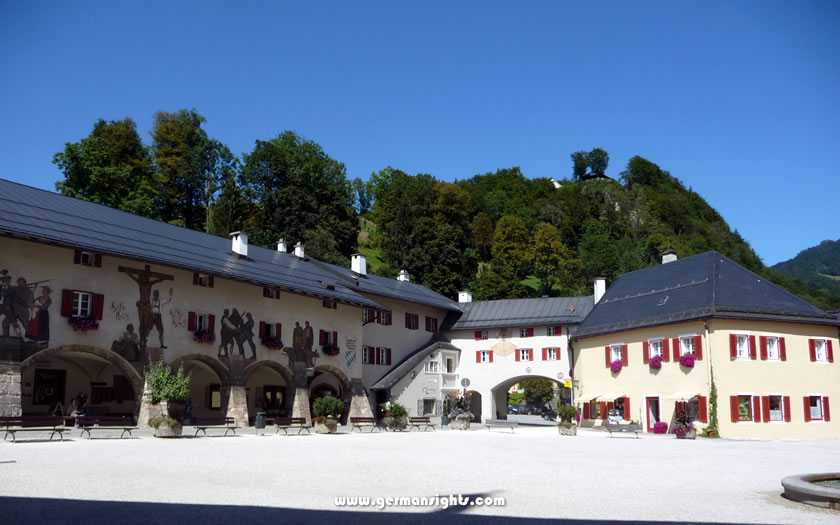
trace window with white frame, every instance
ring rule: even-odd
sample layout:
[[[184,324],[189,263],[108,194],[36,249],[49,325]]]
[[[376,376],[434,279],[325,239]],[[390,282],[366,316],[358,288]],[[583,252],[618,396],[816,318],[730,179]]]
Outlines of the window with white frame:
[[[274,323],[265,323],[265,338],[278,338],[278,325]]]
[[[207,274],[203,274],[199,273],[197,276],[196,282],[195,284],[202,287],[208,287],[209,285],[209,275]]]
[[[197,314],[196,317],[196,331],[204,331],[209,330],[209,315],[205,314]]]
[[[519,355],[521,361],[529,361],[530,359],[530,355],[531,349],[518,349]]]
[[[417,314],[406,313],[406,328],[413,330],[417,330],[419,327],[419,315]]]
[[[749,359],[749,350],[748,337],[745,335],[736,335],[736,359]]]
[[[657,356],[663,356],[663,344],[662,340],[649,341],[649,346],[650,358]]]
[[[431,360],[426,362],[425,367],[425,373],[430,374],[440,374],[440,362],[437,360]]]
[[[825,340],[819,339],[814,340],[815,346],[815,355],[817,361],[826,361],[828,360],[827,356]]]
[[[488,330],[481,330],[481,334],[480,336],[482,340],[487,340],[489,337]]]
[[[86,318],[91,316],[92,306],[92,294],[87,292],[73,291],[72,316],[75,317],[82,317]]]
[[[520,328],[520,337],[524,338],[529,336],[529,332],[527,328]]]
[[[783,396],[779,395],[768,395],[769,403],[769,411],[770,421],[784,421],[783,406]]]
[[[379,357],[378,362],[381,364],[386,364],[388,360],[387,357],[388,349],[383,347],[379,347],[378,349]]]
[[[363,324],[365,324],[369,322],[374,318],[372,314],[373,314],[373,311],[367,308],[363,309]]]
[[[372,364],[374,355],[374,348],[369,346],[363,346],[363,364]]]
[[[738,409],[738,417],[739,421],[753,421],[753,415],[752,396],[748,395],[737,395]]]
[[[773,336],[768,336],[766,339],[767,356],[767,360],[780,360],[778,338]]]
[[[612,345],[611,348],[611,361],[613,362],[618,361],[622,361],[622,345]]]
[[[455,362],[454,358],[450,357],[446,358],[446,373],[454,373],[455,369]]]
[[[693,356],[695,352],[695,341],[693,336],[688,337],[684,337],[680,338],[680,356]]]
[[[557,359],[557,354],[558,356],[557,348],[547,348],[546,356],[547,360],[552,361],[558,360]]]
[[[556,334],[556,327],[551,326],[547,328],[547,336],[554,336],[559,334]]]
[[[490,361],[490,351],[488,350],[484,350],[480,351],[480,362],[483,363],[489,363]]]
[[[823,420],[823,401],[821,396],[809,396],[810,416],[810,420]]]
[[[378,320],[378,324],[383,325],[391,325],[391,312],[383,312],[385,311],[381,312]]]
[[[89,266],[93,266],[94,258],[92,253],[84,251],[80,251],[80,264]]]

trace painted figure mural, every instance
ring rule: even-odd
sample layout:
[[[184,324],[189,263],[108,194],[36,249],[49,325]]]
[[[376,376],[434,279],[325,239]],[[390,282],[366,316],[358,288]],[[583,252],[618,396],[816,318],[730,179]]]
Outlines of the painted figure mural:
[[[28,283],[24,277],[18,277],[12,286],[12,276],[8,275],[8,270],[0,270],[0,316],[2,316],[2,336],[7,337],[16,337],[31,343],[46,344],[49,340],[49,315],[48,310],[52,303],[50,296],[51,290],[49,286],[42,286],[40,295],[36,298],[35,291],[38,285],[47,282],[46,280],[33,283]]]
[[[147,341],[153,327],[157,329],[160,343],[160,348],[165,349],[163,337],[164,333],[161,311],[161,307],[171,301],[173,292],[171,287],[169,291],[169,297],[165,302],[161,302],[158,291],[151,292],[153,286],[162,282],[174,280],[174,276],[150,271],[150,265],[145,265],[144,270],[119,266],[118,271],[126,274],[138,284],[140,297],[137,302],[139,325],[140,349],[145,350],[147,346]]]
[[[312,368],[315,366],[314,361],[317,354],[312,348],[314,341],[314,334],[309,322],[305,320],[305,327],[301,327],[299,322],[295,322],[295,327],[293,331],[292,348],[287,347],[282,350],[287,353],[289,359],[289,367],[293,369],[298,368]]]
[[[135,332],[134,325],[130,323],[126,326],[126,330],[121,334],[120,338],[112,342],[111,350],[115,352],[130,362],[136,362],[140,360],[139,344],[140,340],[139,335]]]
[[[34,300],[32,307],[33,315],[27,326],[26,335],[27,338],[40,344],[44,344],[49,342],[49,336],[50,332],[49,327],[49,308],[52,303],[51,295],[51,288],[45,285],[41,287],[41,295]]]
[[[254,320],[251,312],[246,312],[243,319],[237,308],[223,310],[221,329],[221,342],[218,348],[218,357],[227,357],[232,353],[235,342],[239,350],[240,355],[245,355],[244,344],[247,342],[251,349],[251,355],[248,359],[256,359],[256,346],[253,339]]]

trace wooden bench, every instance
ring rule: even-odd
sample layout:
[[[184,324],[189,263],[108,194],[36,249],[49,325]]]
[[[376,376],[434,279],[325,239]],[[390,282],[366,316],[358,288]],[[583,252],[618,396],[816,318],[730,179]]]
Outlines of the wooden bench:
[[[431,422],[429,417],[409,417],[409,426],[410,424],[409,432],[411,432],[413,428],[418,428],[419,431],[421,426],[425,427],[423,430],[425,433],[430,427],[433,431],[436,430],[434,426]]]
[[[225,430],[223,437],[227,436],[229,432],[232,432],[233,436],[236,437],[236,431],[239,427],[235,423],[234,417],[225,417],[224,418],[208,419],[198,422],[197,417],[194,425],[196,429],[194,437],[197,437],[199,432],[203,432],[204,436],[207,437],[206,429],[214,429]]]
[[[5,442],[10,434],[12,437],[12,442],[16,442],[16,434],[19,432],[50,432],[50,441],[52,441],[55,434],[59,435],[61,441],[63,441],[63,432],[69,429],[64,426],[64,416],[22,416],[0,417],[0,426],[5,431],[4,440]]]
[[[354,428],[358,428],[361,434],[362,430],[362,427],[370,427],[371,429],[369,433],[373,433],[374,429],[378,429],[381,433],[382,429],[377,426],[375,418],[371,417],[350,417],[351,429],[351,434]]]
[[[488,429],[488,431],[492,428],[509,428],[515,434],[515,429],[519,426],[518,422],[514,421],[495,419],[488,419],[484,422]]]
[[[122,430],[120,437],[121,440],[127,434],[130,439],[132,430],[137,430],[138,427],[132,425],[132,419],[126,416],[114,415],[109,416],[81,416],[77,419],[77,423],[81,430],[81,438],[87,433],[88,439],[91,439],[91,431],[106,430]]]
[[[306,418],[302,417],[277,417],[273,418],[276,429],[274,433],[279,434],[280,430],[283,430],[285,435],[289,435],[287,430],[294,428],[298,428],[298,436],[304,429],[309,434],[311,434],[310,429],[306,422]]]
[[[613,437],[613,433],[634,432],[638,440],[639,434],[642,430],[641,424],[628,424],[606,423],[606,430],[610,433],[610,437]]]

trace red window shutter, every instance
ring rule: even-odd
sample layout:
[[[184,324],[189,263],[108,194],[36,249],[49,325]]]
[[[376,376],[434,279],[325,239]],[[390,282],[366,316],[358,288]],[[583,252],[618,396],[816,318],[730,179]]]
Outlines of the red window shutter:
[[[282,324],[280,323],[276,323],[276,336],[279,342],[281,340],[282,336]]]
[[[75,250],[74,253],[74,264],[81,264],[81,250]]]
[[[214,286],[214,276],[210,275],[208,279],[208,287],[213,288]]]
[[[605,346],[605,363],[607,368],[610,368],[611,362],[611,350],[609,346]]]
[[[730,396],[730,402],[731,422],[739,422],[738,396]]]
[[[737,358],[737,338],[736,334],[730,334],[729,338],[730,342],[730,359],[733,360]]]
[[[410,328],[410,315],[411,314],[407,313],[405,315],[405,328]]]
[[[215,315],[210,314],[212,315],[209,315],[209,330],[211,333],[215,333]]]
[[[615,403],[613,402],[609,402],[608,401],[607,406],[608,411],[610,411],[614,410]]]
[[[259,337],[262,339],[266,337],[266,324],[264,321],[260,321],[259,328]]]
[[[520,361],[521,353],[520,349],[516,348],[514,352],[515,356],[515,361]]]
[[[274,298],[276,299],[280,299],[280,290],[279,288],[275,288],[274,291]]]
[[[754,422],[761,422],[761,404],[759,396],[752,396],[752,417]]]
[[[542,348],[542,360],[545,361],[548,359],[548,348]]]
[[[196,329],[196,316],[195,312],[189,312],[188,315],[188,330],[191,331],[195,331]]]
[[[476,351],[476,363],[480,363],[481,361],[481,351]]]
[[[833,363],[833,347],[832,340],[827,340],[826,342],[827,354],[828,362]]]
[[[626,345],[622,345],[621,349],[622,365],[627,367],[628,363],[628,345],[624,344]]]
[[[336,348],[337,347],[339,346],[339,342],[338,335],[337,331],[334,331],[333,334],[333,344]],[[387,364],[390,364],[390,356],[389,359],[389,363]],[[389,357],[390,355],[390,348],[389,350]]]
[[[752,360],[756,360],[757,358],[757,350],[756,339],[754,335],[750,335],[749,338],[749,351],[750,359]]]
[[[61,316],[66,317],[72,316],[73,290],[65,289],[62,292]]]
[[[100,254],[95,254],[94,257],[94,266],[97,267],[101,267],[102,265],[102,255]]]
[[[482,338],[482,332],[480,331],[475,331],[475,340],[481,340]]]
[[[804,417],[805,422],[809,422],[811,420],[810,415],[810,400],[809,396],[805,396],[803,399]]]
[[[816,351],[815,340],[813,339],[809,339],[809,347],[810,361],[814,362],[815,360],[816,362]]]
[[[707,398],[704,396],[698,396],[698,417],[700,421],[705,423],[708,422],[708,413]]]
[[[319,330],[319,344],[321,345],[325,345],[326,343],[326,331],[322,330]]]
[[[763,360],[767,360],[767,338],[764,336],[760,336],[759,339],[760,359]]]
[[[534,351],[531,347],[531,349],[528,349],[528,353],[529,361],[533,361],[534,359]]]
[[[761,396],[762,416],[765,423],[770,421],[770,400],[769,396]]]
[[[555,326],[554,328],[555,332],[555,336],[562,336],[562,326]]]
[[[561,359],[561,348],[559,347],[555,347],[555,359],[558,361],[562,360]]]
[[[386,358],[387,360],[386,365],[390,366],[392,361],[392,349],[388,348],[386,352]]]
[[[783,401],[784,421],[789,422],[791,421],[791,411],[790,396],[784,396]]]
[[[94,319],[98,320],[102,320],[103,316],[104,304],[104,296],[101,294],[97,294],[93,293],[92,296],[92,315]]]
[[[493,350],[489,350],[488,353],[489,362],[492,363],[493,363],[494,359],[494,354]]]
[[[670,359],[669,343],[669,339],[665,338],[662,342],[663,352],[663,361],[668,362]]]
[[[194,272],[193,275],[193,285],[198,285],[199,283],[199,276],[198,272]]]
[[[607,419],[607,403],[605,402],[600,402],[600,415],[601,419]]]
[[[271,293],[270,294],[270,289],[266,287],[263,287],[263,297],[266,298],[270,297]]]
[[[643,362],[644,364],[648,364],[650,359],[649,342],[644,340],[643,345]]]
[[[589,403],[584,403],[583,406],[582,415],[582,419],[591,419],[590,416],[590,407]]]
[[[673,360],[675,362],[679,362],[680,357],[681,355],[681,351],[680,342],[679,338],[672,338]]]
[[[702,336],[699,335],[694,337],[695,343],[695,360],[702,360],[703,356]]]
[[[623,418],[626,420],[631,420],[630,398],[626,397],[624,399],[624,409]]]
[[[786,361],[786,351],[785,338],[780,336],[779,341],[779,346],[780,360],[782,361]]]
[[[824,395],[823,400],[823,417],[824,421],[830,421],[830,416],[829,397]]]

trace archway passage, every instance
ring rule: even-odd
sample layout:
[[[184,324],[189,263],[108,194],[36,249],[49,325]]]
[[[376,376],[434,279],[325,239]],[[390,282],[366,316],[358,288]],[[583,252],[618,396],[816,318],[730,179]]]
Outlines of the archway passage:
[[[170,403],[169,413],[177,418],[181,416],[186,424],[191,424],[205,420],[214,420],[226,416],[230,392],[230,383],[228,370],[220,361],[210,356],[199,354],[187,354],[173,359],[168,365],[175,371],[183,365],[185,375],[190,377],[188,400],[184,403]]]
[[[140,398],[143,388],[143,379],[134,367],[117,353],[97,347],[82,345],[67,345],[45,349],[32,355],[21,363],[21,413],[25,415],[69,415],[72,411],[73,400],[83,395],[87,404],[83,411],[90,415],[120,415],[135,418],[140,407]]]
[[[482,408],[482,394],[477,391],[468,391],[466,395],[470,402],[470,410],[474,417],[474,422],[482,422],[483,411]]]
[[[248,366],[244,371],[245,382],[248,404],[248,416],[251,423],[255,420],[257,412],[265,412],[267,417],[290,417],[293,405],[294,389],[292,372],[284,366],[274,361],[258,361]]]
[[[516,419],[522,424],[537,423],[542,423],[540,418],[545,414],[545,418],[552,419],[558,401],[571,401],[571,391],[553,378],[538,375],[530,374],[508,378],[499,383],[491,389],[491,402],[484,401],[485,408],[490,408],[497,419],[507,419],[509,415],[517,415]],[[525,393],[526,387],[538,394],[543,394],[538,400],[526,399]],[[527,383],[532,380],[540,380],[536,382]],[[524,419],[518,416],[525,416]]]
[[[349,378],[340,370],[334,367],[324,365],[315,367],[313,376],[308,380],[307,385],[309,392],[311,410],[315,400],[320,397],[332,396],[337,397],[344,402],[344,408],[340,420],[341,425],[346,424],[351,404],[352,396],[352,390]]]

